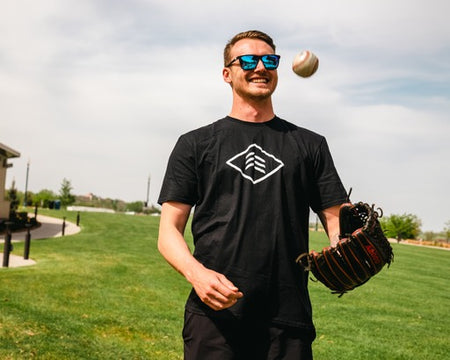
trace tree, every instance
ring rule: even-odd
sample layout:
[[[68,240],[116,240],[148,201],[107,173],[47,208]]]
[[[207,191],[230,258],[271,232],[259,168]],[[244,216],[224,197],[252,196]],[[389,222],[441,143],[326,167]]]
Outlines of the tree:
[[[436,234],[432,231],[426,231],[421,235],[423,235],[423,239],[426,241],[431,241],[435,238]]]
[[[143,205],[144,205],[142,201],[136,201],[127,204],[126,209],[128,211],[136,212],[137,213],[141,213],[143,210]]]
[[[412,214],[405,214],[401,215],[392,215],[388,217],[380,219],[381,225],[387,237],[394,238],[399,242],[403,239],[415,239],[420,232],[421,221],[418,217]]]
[[[37,193],[33,195],[32,203],[43,208],[48,208],[50,202],[57,198],[57,196],[53,191],[46,189],[42,189]]]
[[[10,210],[11,214],[15,214],[19,205],[20,201],[19,199],[17,190],[15,186],[15,180],[13,180],[12,183],[11,187],[8,191],[7,196],[7,200],[11,201],[10,202]]]
[[[59,198],[61,202],[61,205],[65,207],[66,206],[73,204],[75,201],[75,196],[71,194],[72,187],[70,182],[68,179],[64,178],[61,185]]]
[[[33,203],[33,198],[34,196],[32,192],[28,190],[25,197],[25,194],[23,195],[24,199],[24,205],[27,206],[31,206]]]
[[[444,232],[444,233],[446,240],[447,244],[448,243],[450,239],[450,220],[445,223]]]

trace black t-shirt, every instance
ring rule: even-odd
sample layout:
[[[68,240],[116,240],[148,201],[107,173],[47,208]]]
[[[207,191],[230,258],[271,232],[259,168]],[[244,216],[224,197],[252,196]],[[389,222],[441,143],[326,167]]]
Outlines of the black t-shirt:
[[[308,130],[299,127],[277,117],[265,123],[250,123],[227,117],[202,128],[190,132],[180,137],[170,157],[158,202],[177,201],[195,206],[192,227],[195,248],[194,256],[207,267],[224,274],[244,293],[244,297],[229,309],[215,312],[201,302],[193,290],[186,305],[189,310],[211,316],[231,316],[235,318],[263,317],[275,324],[313,329],[311,307],[307,286],[307,273],[301,271],[295,261],[298,255],[308,251],[308,228],[310,207],[316,212],[345,202],[346,193],[334,166],[325,138]]]

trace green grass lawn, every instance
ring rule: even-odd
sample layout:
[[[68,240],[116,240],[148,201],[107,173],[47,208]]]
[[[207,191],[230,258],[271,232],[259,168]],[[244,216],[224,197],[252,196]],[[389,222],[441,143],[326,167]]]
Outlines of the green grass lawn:
[[[181,333],[184,302],[190,288],[189,284],[164,261],[156,249],[158,217],[115,214],[81,213],[82,232],[76,235],[44,240],[32,240],[30,256],[38,265],[20,268],[0,268],[0,359],[182,359],[182,346]],[[310,287],[317,333],[314,349],[316,360],[327,359],[447,359],[450,352],[449,338],[450,322],[449,309],[450,251],[394,244],[395,260],[390,269],[385,269],[363,286],[339,298],[331,294],[322,284],[311,282]],[[311,247],[318,250],[327,243],[322,233],[312,233]],[[59,217],[66,216],[68,221],[75,221],[76,213],[60,211],[48,211],[40,213]],[[23,255],[23,244],[15,244],[13,254]]]

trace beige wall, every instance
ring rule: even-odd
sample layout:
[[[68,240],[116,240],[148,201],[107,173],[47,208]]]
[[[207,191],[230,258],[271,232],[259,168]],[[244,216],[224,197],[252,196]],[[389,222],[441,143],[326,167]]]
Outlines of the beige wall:
[[[9,219],[10,207],[10,202],[5,200],[0,202],[0,219]]]
[[[3,165],[5,165],[7,161],[6,157],[0,155],[0,218],[7,219],[9,218],[9,208],[10,204],[8,200],[7,202],[5,199],[6,192],[5,190],[6,180],[6,172],[7,168]]]
[[[8,159],[20,157],[20,153],[16,151],[1,143],[0,144],[0,219],[9,219],[10,211],[10,202],[5,200],[6,190],[5,188],[6,184],[6,174],[8,167],[13,166],[8,164]]]

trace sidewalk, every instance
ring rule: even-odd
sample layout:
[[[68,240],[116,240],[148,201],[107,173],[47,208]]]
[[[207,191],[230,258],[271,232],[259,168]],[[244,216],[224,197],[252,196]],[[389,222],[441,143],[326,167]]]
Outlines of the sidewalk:
[[[62,229],[63,219],[55,218],[37,214],[37,220],[41,225],[41,226],[30,231],[31,237],[31,244],[35,240],[58,237],[62,237]],[[25,260],[22,256],[15,255],[11,253],[9,259],[9,267],[27,266],[36,264],[35,260],[29,259]],[[82,229],[75,224],[67,221],[66,220],[64,232],[65,236],[76,234]],[[15,232],[11,234],[11,239],[12,243],[17,242],[24,242],[27,233],[25,230],[20,232]],[[3,252],[4,235],[0,236],[0,248]],[[0,253],[0,260],[3,260],[3,253]],[[0,269],[2,269],[1,265]]]

